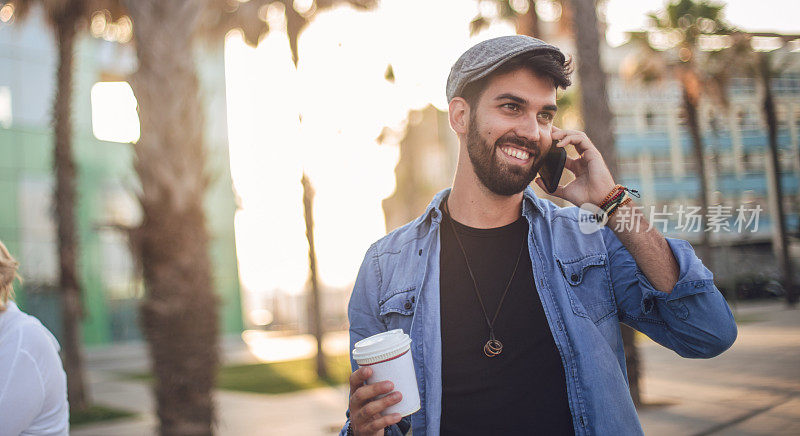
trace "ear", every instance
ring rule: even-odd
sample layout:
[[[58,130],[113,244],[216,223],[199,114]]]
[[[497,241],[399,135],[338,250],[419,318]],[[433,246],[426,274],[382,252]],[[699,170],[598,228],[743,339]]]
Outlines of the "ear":
[[[449,121],[452,129],[459,135],[464,135],[467,133],[470,107],[464,99],[460,97],[454,97],[449,104]]]

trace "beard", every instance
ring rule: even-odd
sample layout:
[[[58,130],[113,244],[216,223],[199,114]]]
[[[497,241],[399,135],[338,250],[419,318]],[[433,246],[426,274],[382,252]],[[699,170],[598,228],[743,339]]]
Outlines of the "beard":
[[[467,151],[475,172],[482,184],[495,194],[503,196],[510,196],[522,192],[535,178],[541,165],[541,154],[537,143],[510,133],[503,135],[491,146],[478,132],[476,116],[474,110],[470,115],[467,137]],[[528,150],[533,158],[533,164],[529,167],[514,165],[499,161],[496,151],[504,144],[513,144]]]

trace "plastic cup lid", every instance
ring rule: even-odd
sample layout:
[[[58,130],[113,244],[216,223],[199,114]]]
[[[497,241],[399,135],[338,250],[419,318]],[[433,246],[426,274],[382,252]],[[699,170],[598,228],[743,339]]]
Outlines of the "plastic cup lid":
[[[380,333],[361,340],[356,343],[352,353],[354,360],[359,361],[398,352],[403,351],[410,345],[411,341],[410,337],[404,333],[402,329],[396,329]]]

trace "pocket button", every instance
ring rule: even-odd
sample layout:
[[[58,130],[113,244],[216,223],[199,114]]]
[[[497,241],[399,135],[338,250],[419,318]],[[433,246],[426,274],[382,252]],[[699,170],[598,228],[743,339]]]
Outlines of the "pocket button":
[[[577,282],[579,278],[579,276],[578,275],[573,273],[571,276],[571,280],[574,282]]]
[[[410,302],[406,302],[404,306],[404,307],[406,310],[410,310],[412,307],[412,303]]]

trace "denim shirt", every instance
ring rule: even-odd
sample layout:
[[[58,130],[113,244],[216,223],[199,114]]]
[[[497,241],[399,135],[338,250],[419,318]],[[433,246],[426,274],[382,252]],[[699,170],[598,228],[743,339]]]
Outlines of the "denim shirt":
[[[537,198],[529,186],[524,192],[522,213],[529,223],[528,245],[536,288],[565,370],[567,393],[576,435],[607,434],[633,435],[643,433],[629,390],[619,321],[623,322],[684,357],[709,358],[720,354],[732,345],[737,335],[737,328],[728,304],[713,283],[713,274],[699,261],[688,241],[666,238],[680,269],[678,280],[670,294],[656,290],[638,267],[632,256],[608,226],[588,235],[578,229],[578,207],[560,208],[549,201]],[[359,271],[348,307],[350,327],[350,350],[358,340],[386,330],[401,328],[412,338],[411,350],[422,404],[420,410],[387,429],[387,434],[402,435],[412,426],[414,436],[439,435],[440,429],[442,381],[441,376],[441,337],[439,284],[441,203],[449,192],[449,188],[438,193],[421,216],[377,241],[368,250]],[[353,371],[359,366],[350,358]],[[349,420],[341,433],[346,433]]]

